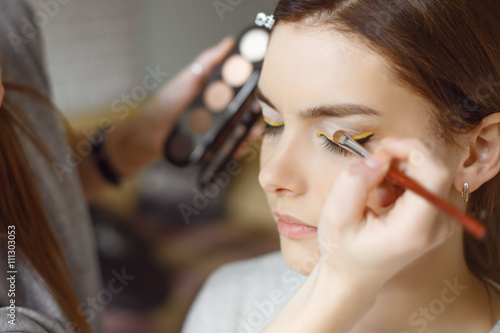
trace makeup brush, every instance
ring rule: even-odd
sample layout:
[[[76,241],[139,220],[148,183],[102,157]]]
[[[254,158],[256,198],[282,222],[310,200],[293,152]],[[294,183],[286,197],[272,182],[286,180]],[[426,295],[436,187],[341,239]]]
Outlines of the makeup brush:
[[[477,220],[465,214],[452,205],[429,191],[398,169],[394,167],[390,167],[388,173],[387,178],[396,185],[402,188],[408,189],[424,198],[446,213],[455,218],[464,228],[469,233],[479,240],[485,239],[486,233],[486,227]],[[332,138],[335,143],[347,150],[362,157],[366,157],[371,154],[362,146],[342,130],[340,130],[335,132]]]

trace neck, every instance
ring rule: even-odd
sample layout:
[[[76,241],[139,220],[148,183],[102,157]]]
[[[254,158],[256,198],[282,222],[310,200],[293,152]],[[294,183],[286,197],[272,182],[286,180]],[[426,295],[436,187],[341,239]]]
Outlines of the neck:
[[[387,282],[379,294],[376,304],[372,309],[358,324],[352,333],[371,332],[371,333],[402,332],[488,332],[491,327],[487,317],[490,312],[490,305],[485,284],[468,270],[463,254],[462,235],[458,235],[436,248],[406,268],[393,278]],[[459,327],[453,331],[452,327]],[[478,327],[485,328],[478,331]]]

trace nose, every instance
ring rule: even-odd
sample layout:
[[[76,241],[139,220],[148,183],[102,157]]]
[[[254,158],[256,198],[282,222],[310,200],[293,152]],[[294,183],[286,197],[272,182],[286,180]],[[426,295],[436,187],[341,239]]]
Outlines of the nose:
[[[261,158],[261,169],[259,175],[259,181],[262,188],[267,192],[280,195],[299,196],[303,194],[307,191],[305,160],[307,147],[298,139],[298,135],[286,137],[284,132],[276,143],[270,144],[263,143]]]

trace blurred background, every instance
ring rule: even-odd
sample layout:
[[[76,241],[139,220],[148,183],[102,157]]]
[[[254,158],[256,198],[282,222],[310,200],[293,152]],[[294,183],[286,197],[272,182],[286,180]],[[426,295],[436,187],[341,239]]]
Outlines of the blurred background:
[[[112,272],[124,269],[135,278],[118,294],[114,294],[112,299],[101,300],[101,305],[106,305],[106,322],[109,332],[179,332],[185,316],[193,299],[206,278],[214,269],[227,262],[253,257],[279,249],[278,236],[262,191],[258,184],[258,143],[253,143],[248,154],[239,159],[243,169],[218,196],[210,200],[208,207],[187,221],[179,212],[180,203],[191,203],[196,194],[183,180],[183,171],[161,162],[128,179],[119,188],[109,189],[90,207],[95,227],[104,287],[113,277]],[[46,56],[55,102],[78,132],[97,127],[105,120],[124,121],[119,116],[133,117],[139,110],[135,100],[129,101],[136,87],[143,87],[143,78],[152,71],[168,73],[165,82],[193,60],[198,53],[229,35],[237,36],[242,30],[252,24],[258,12],[272,13],[276,0],[31,0],[46,44]],[[126,107],[124,113],[112,112],[117,106]],[[155,91],[147,91],[150,97]]]

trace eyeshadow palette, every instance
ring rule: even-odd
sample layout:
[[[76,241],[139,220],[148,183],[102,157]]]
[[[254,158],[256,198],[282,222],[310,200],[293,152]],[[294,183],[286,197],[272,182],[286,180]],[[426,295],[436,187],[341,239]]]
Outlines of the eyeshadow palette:
[[[254,26],[244,31],[237,40],[236,46],[211,75],[200,94],[181,116],[172,133],[165,143],[165,156],[174,165],[183,167],[196,165],[200,166],[199,181],[201,185],[208,183],[213,176],[226,163],[261,115],[260,109],[252,106],[254,99],[253,93],[258,83],[269,39],[269,30],[259,26]]]

